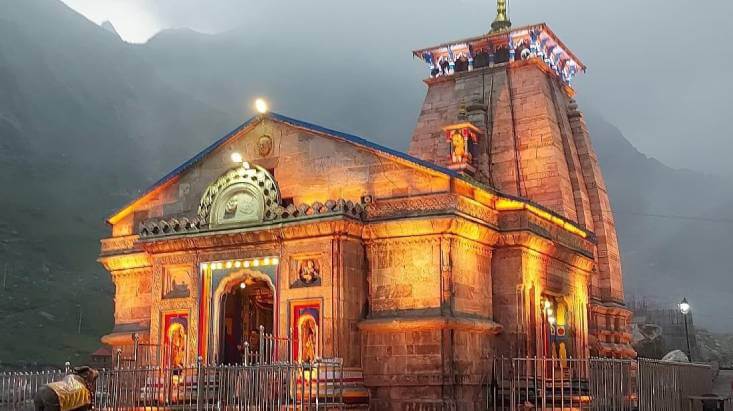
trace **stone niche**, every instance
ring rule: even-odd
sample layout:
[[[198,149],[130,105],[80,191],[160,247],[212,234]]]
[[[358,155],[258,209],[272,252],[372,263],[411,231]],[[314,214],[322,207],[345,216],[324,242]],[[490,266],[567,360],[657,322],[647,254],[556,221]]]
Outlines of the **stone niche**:
[[[290,288],[313,287],[320,286],[322,282],[322,276],[324,265],[324,259],[325,255],[318,253],[313,254],[302,254],[290,257],[289,278]]]
[[[165,299],[178,298],[187,298],[192,296],[192,287],[191,266],[187,265],[183,265],[181,266],[172,266],[164,267],[163,274],[162,294],[161,298]]]

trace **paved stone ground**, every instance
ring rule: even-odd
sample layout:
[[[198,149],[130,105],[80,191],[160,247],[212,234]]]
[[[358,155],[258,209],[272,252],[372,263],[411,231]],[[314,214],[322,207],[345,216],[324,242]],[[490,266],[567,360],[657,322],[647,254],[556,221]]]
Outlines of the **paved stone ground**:
[[[731,384],[733,384],[733,370],[720,370],[718,377],[714,381],[713,386],[713,390],[715,394],[722,395],[732,395],[733,391]]]
[[[721,396],[729,396],[733,394],[733,370],[720,370],[718,377],[714,380],[713,385],[713,392]],[[733,411],[733,403],[728,403],[725,409]]]

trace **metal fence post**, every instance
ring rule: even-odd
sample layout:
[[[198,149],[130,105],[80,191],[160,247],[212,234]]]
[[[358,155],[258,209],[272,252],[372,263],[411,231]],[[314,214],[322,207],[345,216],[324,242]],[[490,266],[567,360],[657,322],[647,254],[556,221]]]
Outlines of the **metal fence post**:
[[[258,355],[259,361],[258,361],[261,365],[264,361],[264,326],[260,324],[259,329],[259,346]]]
[[[137,365],[138,357],[139,340],[140,338],[138,334],[134,332],[132,336],[133,340],[133,356],[132,360],[135,365]]]
[[[293,345],[293,329],[291,326],[289,329],[289,334],[287,340],[287,348],[288,352],[287,354],[288,362],[291,363],[293,362],[293,353],[294,349],[292,343]]]
[[[200,355],[197,359],[196,368],[196,373],[197,377],[196,378],[197,382],[196,387],[196,409],[199,410],[201,409],[202,401],[202,389],[204,381],[202,374],[203,367],[202,365],[203,359]]]
[[[250,351],[249,342],[245,342],[244,345],[244,364],[246,367],[249,363]]]

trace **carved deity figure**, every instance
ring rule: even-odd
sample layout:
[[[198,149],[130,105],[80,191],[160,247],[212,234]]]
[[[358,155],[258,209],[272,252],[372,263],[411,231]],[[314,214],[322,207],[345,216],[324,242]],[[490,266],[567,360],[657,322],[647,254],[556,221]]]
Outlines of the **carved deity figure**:
[[[269,135],[264,135],[260,137],[257,143],[257,147],[258,153],[261,157],[265,157],[271,153],[273,145],[272,139]]]
[[[302,262],[299,272],[299,279],[305,284],[311,284],[319,279],[319,271],[318,267],[316,263],[313,259],[309,259]]]
[[[467,156],[466,144],[466,140],[459,130],[453,130],[450,137],[451,149],[451,158],[454,163],[460,163],[466,160]]]
[[[300,360],[303,362],[314,362],[316,358],[317,328],[315,322],[311,317],[302,322],[300,333],[301,339],[301,345]]]
[[[177,324],[171,327],[169,340],[170,342],[170,355],[171,367],[182,368],[185,364],[185,351],[186,339],[185,332],[182,326]]]
[[[224,220],[241,221],[249,221],[256,217],[256,199],[249,193],[239,193],[234,195],[226,202],[224,212]]]

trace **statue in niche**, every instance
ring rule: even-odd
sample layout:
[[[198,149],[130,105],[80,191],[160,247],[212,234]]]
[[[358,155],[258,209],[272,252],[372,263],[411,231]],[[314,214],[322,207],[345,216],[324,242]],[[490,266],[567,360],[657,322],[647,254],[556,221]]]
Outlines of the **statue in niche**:
[[[311,363],[316,360],[317,342],[317,326],[314,319],[308,315],[301,320],[300,335],[301,342],[300,357],[299,361]]]
[[[475,145],[478,141],[478,137],[480,130],[474,125],[467,121],[467,113],[465,108],[461,107],[459,114],[459,119],[463,122],[444,127],[445,136],[450,148],[451,168],[464,170],[463,169],[469,166],[472,158],[469,148],[469,141]]]
[[[319,269],[317,262],[313,259],[308,259],[300,262],[300,266],[298,274],[298,278],[301,283],[307,285],[311,285],[315,283],[320,280],[320,276]]]
[[[170,353],[170,366],[173,368],[183,368],[185,364],[185,355],[186,337],[184,328],[179,324],[173,324],[169,331]]]
[[[467,140],[458,129],[452,131],[450,138],[451,148],[451,158],[454,163],[460,163],[467,159],[468,155],[467,147]]]

